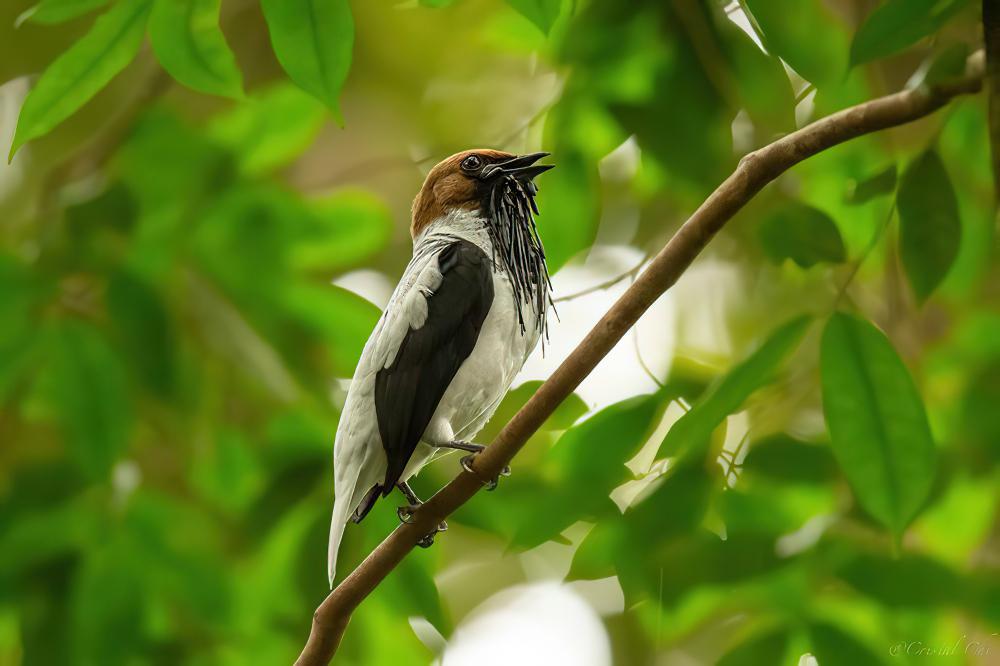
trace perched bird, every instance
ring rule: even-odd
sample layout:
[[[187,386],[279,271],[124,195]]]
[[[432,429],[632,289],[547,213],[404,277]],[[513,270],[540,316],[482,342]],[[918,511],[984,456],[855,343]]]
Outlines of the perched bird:
[[[484,447],[470,441],[489,420],[546,328],[551,289],[543,248],[534,223],[536,187],[533,178],[553,166],[536,164],[547,152],[518,156],[495,150],[481,149],[458,153],[437,164],[429,173],[412,206],[413,256],[361,355],[338,426],[334,448],[335,498],[329,542],[328,574],[332,587],[340,543],[347,521],[361,522],[378,498],[399,487],[409,503],[397,512],[405,523],[420,501],[406,482],[439,452],[457,449],[475,454]],[[431,532],[419,544],[426,547],[434,540]]]

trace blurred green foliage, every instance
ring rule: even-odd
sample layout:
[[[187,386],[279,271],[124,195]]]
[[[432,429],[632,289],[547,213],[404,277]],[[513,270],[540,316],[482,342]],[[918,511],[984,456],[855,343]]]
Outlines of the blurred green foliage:
[[[398,3],[299,0],[11,0],[0,7],[0,124],[14,160],[0,174],[0,664],[290,664],[304,642],[313,608],[325,595],[325,546],[332,492],[331,449],[346,383],[380,311],[344,284],[360,270],[395,281],[409,257],[408,206],[429,163],[470,145],[549,150],[559,166],[542,182],[540,228],[554,274],[605,238],[653,253],[746,153],[816,117],[912,84],[953,78],[980,40],[978,3],[963,1],[744,0],[737,2],[570,0],[426,0]],[[919,663],[927,657],[889,652],[900,640],[947,646],[964,637],[985,642],[991,655],[939,655],[941,664],[987,663],[999,653],[998,503],[1000,440],[1000,279],[984,99],[970,96],[919,122],[855,140],[804,162],[760,194],[716,239],[706,259],[733,269],[742,289],[715,323],[734,344],[711,363],[682,339],[660,389],[595,410],[573,395],[531,440],[497,494],[481,494],[459,510],[436,548],[412,554],[356,612],[337,660],[345,664],[423,664],[436,657],[407,621],[422,616],[447,639],[471,608],[505,586],[529,577],[517,554],[551,542],[573,545],[568,580],[616,577],[625,608],[604,618],[617,664],[666,663],[680,653],[703,664],[794,664],[808,651],[822,664]],[[396,524],[388,501],[347,534],[340,558],[346,568],[359,562]],[[532,381],[511,392],[481,439],[488,442],[539,386]],[[468,589],[449,585],[446,573],[486,560],[496,571]],[[450,459],[415,480],[427,496],[456,472]],[[680,316],[701,312],[718,295],[705,288]]]

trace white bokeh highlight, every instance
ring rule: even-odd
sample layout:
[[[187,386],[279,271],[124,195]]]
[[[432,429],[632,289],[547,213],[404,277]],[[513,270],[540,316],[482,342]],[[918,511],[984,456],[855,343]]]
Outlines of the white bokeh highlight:
[[[610,666],[612,662],[610,640],[598,614],[574,588],[554,581],[547,581],[508,588],[492,596],[471,613],[456,629],[441,658],[440,666],[549,666],[553,664],[572,664],[576,666]]]

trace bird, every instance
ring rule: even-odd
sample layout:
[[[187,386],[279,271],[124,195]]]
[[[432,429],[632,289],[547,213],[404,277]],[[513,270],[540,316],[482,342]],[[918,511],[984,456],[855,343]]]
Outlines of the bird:
[[[334,502],[328,548],[328,575],[331,589],[335,580],[338,551],[347,522],[360,523],[378,499],[399,488],[408,503],[396,510],[401,521],[408,522],[421,502],[407,482],[436,455],[455,450],[466,451],[461,465],[469,471],[471,458],[485,447],[472,441],[494,413],[525,362],[547,332],[547,314],[553,308],[551,279],[534,217],[537,213],[535,177],[555,166],[536,163],[550,153],[514,154],[490,148],[458,152],[432,167],[413,202],[410,229],[413,245],[412,257],[363,350],[345,399],[334,442]],[[444,522],[418,542],[423,548],[432,545],[435,533],[448,528]],[[496,479],[487,483],[488,490],[496,487]]]

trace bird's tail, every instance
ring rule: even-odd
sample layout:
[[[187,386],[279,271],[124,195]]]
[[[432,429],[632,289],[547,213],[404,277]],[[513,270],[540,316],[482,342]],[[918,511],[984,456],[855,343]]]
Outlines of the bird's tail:
[[[359,503],[354,501],[356,493],[351,493],[350,502],[345,498],[335,500],[328,546],[328,574],[330,585],[332,590],[336,574],[336,565],[338,553],[344,530],[348,521],[360,522],[368,513],[380,495],[381,488],[380,484],[375,484],[365,492]],[[352,511],[354,506],[358,507]]]
[[[338,553],[344,530],[352,512],[351,503],[347,500],[350,498],[343,498],[334,503],[329,537],[328,554],[328,576],[331,589],[333,588],[333,584],[336,576],[336,568]]]

